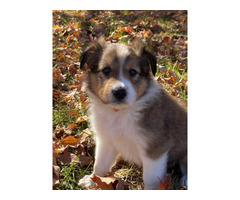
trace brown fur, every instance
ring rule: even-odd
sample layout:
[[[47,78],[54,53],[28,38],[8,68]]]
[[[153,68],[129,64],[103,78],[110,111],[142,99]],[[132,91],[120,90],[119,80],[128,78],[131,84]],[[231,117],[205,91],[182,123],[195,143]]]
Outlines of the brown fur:
[[[169,151],[169,161],[174,162],[180,160],[186,167],[187,153],[187,114],[185,109],[174,99],[168,93],[163,90],[161,90],[157,97],[149,102],[149,106],[141,111],[142,113],[142,118],[139,122],[139,126],[140,126],[146,131],[142,133],[147,137],[149,141],[147,151],[148,156],[154,159],[158,158],[159,156],[167,150]]]

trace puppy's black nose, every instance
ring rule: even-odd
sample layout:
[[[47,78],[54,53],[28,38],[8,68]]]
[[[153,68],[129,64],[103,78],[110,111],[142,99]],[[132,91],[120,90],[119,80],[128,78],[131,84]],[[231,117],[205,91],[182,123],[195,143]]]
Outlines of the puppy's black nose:
[[[113,90],[113,94],[116,99],[121,100],[125,98],[126,94],[126,90],[124,88],[121,88]]]

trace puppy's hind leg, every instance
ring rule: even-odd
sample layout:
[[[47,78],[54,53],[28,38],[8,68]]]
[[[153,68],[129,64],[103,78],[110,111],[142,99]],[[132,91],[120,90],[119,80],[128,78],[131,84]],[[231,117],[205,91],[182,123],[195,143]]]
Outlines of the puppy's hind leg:
[[[165,182],[166,169],[167,169],[168,154],[166,151],[165,153],[161,155],[158,159],[154,160],[149,158],[144,158],[143,161],[143,178],[145,187],[143,188],[146,190],[153,190],[157,189],[158,185],[160,184],[160,180],[164,182]]]
[[[187,156],[186,156],[181,160],[180,161],[180,165],[182,173],[181,184],[187,186],[188,186],[187,173]]]

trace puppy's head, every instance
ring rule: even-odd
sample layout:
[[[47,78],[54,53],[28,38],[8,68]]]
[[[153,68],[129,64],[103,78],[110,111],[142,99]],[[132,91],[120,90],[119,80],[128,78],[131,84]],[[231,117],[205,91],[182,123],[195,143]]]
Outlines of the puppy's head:
[[[156,59],[153,54],[148,51],[142,41],[138,40],[134,42],[132,47],[123,44],[115,43],[106,43],[102,37],[99,40],[90,44],[82,54],[80,60],[80,68],[85,68],[88,72],[87,82],[88,90],[103,102],[114,108],[121,108],[130,106],[143,96],[149,86],[152,79],[156,72]]]

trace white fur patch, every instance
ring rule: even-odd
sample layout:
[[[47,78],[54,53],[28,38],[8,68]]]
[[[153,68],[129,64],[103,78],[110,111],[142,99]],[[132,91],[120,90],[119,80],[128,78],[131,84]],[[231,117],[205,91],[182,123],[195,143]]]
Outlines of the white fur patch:
[[[143,137],[139,132],[139,127],[135,124],[139,117],[139,114],[135,112],[135,106],[120,109],[117,113],[112,108],[105,105],[99,101],[94,101],[91,106],[90,111],[91,112],[90,117],[92,123],[92,127],[97,136],[96,139],[97,145],[99,143],[107,145],[100,145],[104,148],[107,146],[106,155],[115,150],[123,156],[127,160],[132,161],[138,164],[141,164],[141,158],[143,153],[143,149],[146,147],[146,143]],[[96,147],[96,151],[105,151],[100,148]],[[96,155],[101,154],[101,153],[96,152]]]
[[[131,83],[126,79],[124,77],[122,74],[122,71],[120,71],[120,74],[119,81],[116,81],[113,85],[112,83],[111,90],[113,90],[117,88],[122,88],[126,89],[126,92],[127,94],[124,100],[125,101],[124,103],[128,105],[131,105],[135,103],[136,99],[136,93]],[[114,99],[115,98],[111,92],[110,97],[110,98],[111,103]],[[121,105],[120,106],[121,108]]]
[[[120,65],[120,66],[124,66],[123,65],[125,62],[126,58],[129,54],[129,51],[126,45],[122,44],[119,44],[115,47],[117,47],[116,50],[117,50],[118,58],[121,58],[119,59]]]
[[[168,158],[168,154],[166,151],[161,157],[155,160],[149,159],[148,157],[144,157],[143,160],[143,175],[144,185],[145,185],[144,189],[149,190],[157,189],[158,185],[160,184],[160,180],[164,182],[165,182],[165,177],[167,164]]]
[[[91,178],[93,177],[92,173],[91,175],[86,175],[81,179],[80,180],[78,183],[78,185],[82,187],[83,188],[90,188],[95,186],[96,185],[92,180]]]

